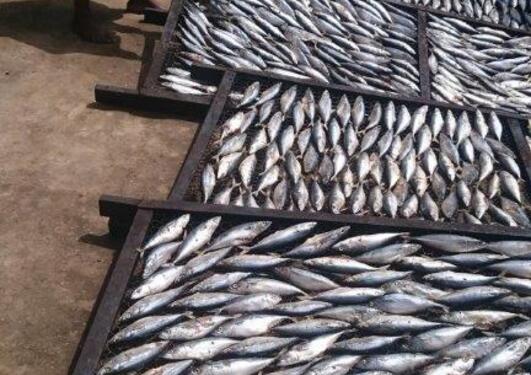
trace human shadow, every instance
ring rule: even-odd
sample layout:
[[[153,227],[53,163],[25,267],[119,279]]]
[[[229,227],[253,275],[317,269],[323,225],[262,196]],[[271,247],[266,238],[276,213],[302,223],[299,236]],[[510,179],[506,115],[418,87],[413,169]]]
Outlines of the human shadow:
[[[73,12],[73,0],[29,0],[23,1],[0,2],[0,37],[7,37],[42,50],[48,53],[55,54],[86,53],[101,56],[113,56],[137,61],[141,56],[133,52],[122,49],[120,41],[113,44],[96,44],[83,41],[71,31]],[[91,6],[94,16],[105,25],[109,25],[110,29],[122,33],[134,33],[143,34],[143,30],[133,27],[114,23],[122,17],[125,10],[112,8],[93,2]]]

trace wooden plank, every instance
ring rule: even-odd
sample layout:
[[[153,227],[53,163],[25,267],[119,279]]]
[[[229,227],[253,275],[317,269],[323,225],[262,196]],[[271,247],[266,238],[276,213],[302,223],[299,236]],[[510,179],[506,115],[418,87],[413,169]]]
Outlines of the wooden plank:
[[[227,71],[224,75],[208,112],[202,125],[196,133],[194,139],[179,173],[174,183],[168,198],[174,200],[183,198],[197,165],[201,159],[210,139],[210,134],[218,122],[228,97],[230,93],[235,76],[235,72]]]
[[[137,248],[141,245],[146,233],[153,214],[151,210],[139,209],[136,215],[125,243],[116,260],[110,269],[107,279],[95,305],[92,316],[87,324],[86,332],[80,343],[79,350],[72,363],[69,373],[73,375],[85,375],[94,374],[97,369],[102,353],[106,346],[106,340],[113,326],[115,318],[124,295],[138,256]]]
[[[430,99],[431,94],[430,83],[429,54],[427,33],[427,15],[425,11],[418,10],[418,44],[419,66],[421,97],[426,99]]]

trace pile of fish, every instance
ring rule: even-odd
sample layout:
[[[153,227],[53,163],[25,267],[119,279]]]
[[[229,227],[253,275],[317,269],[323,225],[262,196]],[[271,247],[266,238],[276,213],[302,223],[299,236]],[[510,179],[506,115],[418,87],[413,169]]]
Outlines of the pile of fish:
[[[426,106],[414,108],[388,101],[372,102],[360,96],[332,98],[329,91],[313,91],[279,83],[266,87],[255,81],[247,87],[237,110],[224,120],[212,137],[210,150],[201,173],[202,196],[194,198],[204,202],[276,209],[396,216],[407,218],[418,217],[436,221],[468,222],[473,224],[498,223],[513,226],[530,226],[524,194],[526,189],[515,154],[502,141],[503,125],[494,112],[490,114],[444,111]]]
[[[429,15],[428,36],[430,49],[429,64],[431,72],[432,97],[437,100],[444,101],[456,104],[493,108],[527,115],[531,114],[531,36],[518,37],[512,36],[504,31],[480,26],[475,27],[459,19]]]
[[[189,373],[202,375],[299,374],[397,374],[450,375],[519,374],[531,367],[531,324],[528,315],[531,305],[531,241],[485,242],[475,238],[449,234],[432,234],[413,236],[408,233],[356,233],[349,227],[321,228],[315,221],[281,226],[269,221],[246,222],[234,225],[218,216],[204,220],[184,214],[162,226],[143,246],[142,276],[134,284],[108,343],[108,352],[97,375],[120,373],[158,375]]]
[[[178,93],[186,95],[205,96],[213,96],[217,90],[217,86],[206,85],[198,80],[193,78],[190,70],[186,69],[186,67],[180,65],[173,67],[168,67],[164,75],[160,75],[161,85]]]
[[[416,96],[420,94],[417,49],[417,21],[415,16],[393,5],[375,0],[340,0],[336,1],[320,0],[307,1],[295,0],[232,0],[228,1],[212,0],[207,9],[192,1],[185,2],[177,32],[182,46],[179,56],[183,62],[226,66],[267,72],[292,78],[347,85],[365,89],[396,92]]]
[[[527,30],[531,30],[531,1],[527,0],[400,0],[406,3],[417,5],[422,5],[434,9],[452,13],[502,25],[508,27]]]

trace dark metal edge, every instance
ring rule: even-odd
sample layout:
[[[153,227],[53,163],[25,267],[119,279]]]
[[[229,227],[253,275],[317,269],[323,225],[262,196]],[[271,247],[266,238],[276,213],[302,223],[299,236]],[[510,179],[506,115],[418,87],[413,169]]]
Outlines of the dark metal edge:
[[[144,18],[143,22],[157,25],[164,26],[167,21],[168,13],[168,12],[169,11],[160,9],[154,8],[148,8],[144,9]]]
[[[516,121],[509,121],[509,129],[512,136],[517,149],[517,153],[525,170],[525,176],[526,174],[528,184],[531,185],[531,152],[521,125]]]
[[[225,72],[225,73],[205,119],[197,132],[185,158],[185,160],[179,172],[171,189],[168,199],[181,199],[185,194],[188,187],[188,183],[192,177],[198,164],[201,159],[210,139],[211,134],[214,128],[217,124],[225,106],[233,84],[236,74],[230,71]]]
[[[109,269],[107,276],[94,307],[75,355],[69,370],[70,375],[86,375],[95,373],[102,354],[106,344],[106,340],[111,330],[131,275],[137,260],[138,254],[136,250],[142,243],[151,220],[153,214],[153,210],[139,209],[132,224],[124,246]]]
[[[158,84],[159,77],[166,54],[166,50],[162,46],[160,41],[155,41],[150,58],[152,62],[149,67],[147,74],[146,79],[143,85],[139,89],[140,92],[149,94]],[[160,97],[165,97],[163,89],[162,91]],[[176,97],[179,95],[168,95],[168,97]]]
[[[429,55],[428,43],[427,34],[427,15],[425,11],[418,10],[418,43],[419,71],[420,78],[419,76],[420,81],[421,97],[425,99],[430,99],[431,93],[430,80],[429,61],[428,63]]]
[[[168,14],[162,35],[161,40],[162,45],[166,47],[171,43],[172,36],[178,22],[178,20],[183,8],[185,0],[172,0],[168,13]]]
[[[144,49],[142,55],[142,62],[138,80],[137,88],[140,92],[146,81],[148,77],[148,74],[153,64],[154,50],[156,43],[155,38],[151,36],[147,36],[145,40]]]
[[[531,230],[527,229],[509,227],[498,225],[479,225],[459,223],[441,223],[415,219],[387,218],[368,216],[360,216],[348,214],[337,214],[321,212],[309,212],[278,210],[210,204],[181,200],[169,201],[146,200],[139,204],[139,208],[159,210],[190,210],[195,212],[208,213],[215,212],[220,214],[243,215],[254,217],[266,216],[271,218],[313,221],[321,221],[342,223],[356,225],[362,225],[366,227],[379,227],[383,230],[393,229],[410,231],[441,232],[456,233],[472,235],[484,235],[521,238],[531,238]]]
[[[153,111],[174,114],[196,120],[200,120],[206,111],[208,104],[203,101],[193,99],[181,101],[171,98],[161,97],[156,95],[146,94],[141,94],[135,89],[126,88],[114,86],[97,84],[95,87],[95,101],[101,104],[137,110]]]
[[[286,77],[281,75],[244,69],[229,69],[221,67],[199,64],[195,64],[192,69],[212,70],[224,72],[231,71],[246,77],[260,77],[285,82],[298,84],[317,88],[321,89],[336,90],[359,95],[370,96],[381,99],[399,100],[410,104],[414,104],[436,106],[448,109],[463,111],[475,111],[478,109],[485,113],[493,111],[498,115],[507,118],[519,120],[529,120],[525,116],[503,111],[480,107],[475,107],[459,105],[445,102],[440,102],[430,98],[431,95],[427,97],[419,97],[406,96],[386,92],[384,93],[360,89],[349,86],[333,84],[326,84],[314,81],[303,80]],[[429,73],[429,67],[427,69]]]

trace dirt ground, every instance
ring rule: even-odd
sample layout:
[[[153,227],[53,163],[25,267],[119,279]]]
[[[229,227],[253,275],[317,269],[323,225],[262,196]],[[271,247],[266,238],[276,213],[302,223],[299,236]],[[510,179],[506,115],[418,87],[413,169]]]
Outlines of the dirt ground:
[[[126,2],[111,0],[97,5],[97,9],[122,39],[119,45],[102,46],[85,43],[69,32],[72,2],[55,0],[15,1],[0,0],[0,213],[0,358],[0,375],[46,374],[53,375],[66,373],[113,255],[112,248],[118,245],[107,237],[106,221],[98,215],[97,199],[101,193],[165,199],[197,125],[168,117],[101,107],[94,103],[94,85],[99,82],[132,87],[136,84],[145,36],[162,30],[156,26],[143,24],[140,16],[121,14]]]

